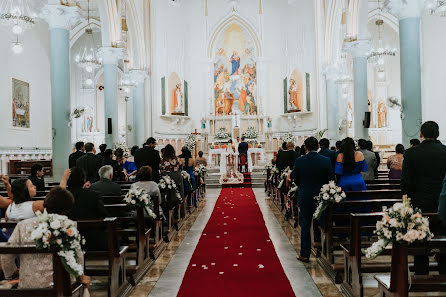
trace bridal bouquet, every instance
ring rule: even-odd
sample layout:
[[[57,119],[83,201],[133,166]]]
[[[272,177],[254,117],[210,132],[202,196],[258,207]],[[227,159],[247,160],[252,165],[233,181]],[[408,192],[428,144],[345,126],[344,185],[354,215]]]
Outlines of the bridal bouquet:
[[[315,212],[313,216],[314,218],[319,219],[324,211],[330,204],[342,202],[346,197],[345,191],[344,193],[341,188],[336,185],[334,181],[330,181],[330,182],[322,187],[318,196],[314,197],[317,201],[317,207]]]
[[[181,202],[179,203],[183,202],[181,195],[174,180],[169,177],[170,176],[165,175],[160,178],[160,182],[158,184],[159,187],[162,192],[168,191],[172,191],[174,192],[176,197]]]
[[[77,251],[82,250],[82,246],[86,241],[82,238],[73,222],[65,216],[54,214],[48,214],[45,209],[43,214],[39,211],[36,213],[39,223],[31,233],[31,237],[38,249],[55,248],[61,250],[57,253],[61,258],[61,262],[68,273],[75,277],[77,277],[83,274],[83,265],[78,263]]]
[[[154,206],[149,194],[144,189],[137,187],[135,188],[131,188],[125,196],[123,200],[127,205],[140,207],[142,206],[149,217],[154,218],[156,218],[156,215],[154,211]]]
[[[195,148],[196,142],[196,136],[193,134],[191,134],[187,136],[185,140],[185,146],[190,150],[188,151],[193,152]]]
[[[289,167],[288,167],[284,169],[281,174],[279,178],[279,182],[278,189],[281,189],[283,186],[285,182],[287,177],[292,171]]]
[[[381,220],[377,222],[375,231],[374,232],[378,237],[378,241],[374,243],[368,248],[363,251],[367,258],[373,259],[380,255],[382,251],[384,251],[388,244],[396,242],[399,243],[412,243],[416,241],[423,241],[431,239],[434,235],[430,232],[429,225],[429,221],[427,217],[423,217],[420,210],[411,206],[410,199],[405,197],[402,203],[396,203],[391,208],[386,210]]]

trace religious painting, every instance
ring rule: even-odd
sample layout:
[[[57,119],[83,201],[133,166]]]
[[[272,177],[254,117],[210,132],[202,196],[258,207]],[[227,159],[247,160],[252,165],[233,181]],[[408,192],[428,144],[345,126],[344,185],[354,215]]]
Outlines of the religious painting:
[[[12,126],[19,128],[30,128],[30,106],[29,87],[29,83],[12,78]]]
[[[255,54],[255,46],[254,41],[246,29],[235,23],[231,23],[223,32],[217,41],[217,47],[216,57],[214,65],[214,74],[213,78],[214,82],[215,115],[229,115],[236,114],[238,110],[242,115],[253,115],[257,114],[257,77]]]
[[[298,69],[294,69],[291,73],[288,84],[289,86],[287,92],[288,99],[287,102],[288,107],[287,110],[289,112],[298,112],[303,110],[303,80],[302,75]]]
[[[383,128],[387,127],[387,109],[385,104],[383,101],[379,101],[378,106],[378,128]]]
[[[178,74],[174,72],[169,76],[168,83],[168,91],[169,109],[169,113],[172,115],[184,115],[185,111],[184,110],[184,100],[183,85],[181,80]]]

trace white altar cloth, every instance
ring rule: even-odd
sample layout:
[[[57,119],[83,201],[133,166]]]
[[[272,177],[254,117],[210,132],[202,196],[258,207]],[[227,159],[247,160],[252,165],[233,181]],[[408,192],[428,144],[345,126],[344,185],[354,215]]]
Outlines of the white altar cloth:
[[[212,164],[212,156],[215,155],[221,155],[220,162],[220,174],[225,174],[226,172],[226,158],[227,154],[226,149],[210,149],[209,152],[208,160],[208,164]],[[253,168],[253,156],[255,159],[258,154],[260,158],[260,161],[264,161],[264,153],[263,148],[249,148],[248,151],[248,172],[252,172]],[[236,161],[238,164],[238,152],[236,152]]]

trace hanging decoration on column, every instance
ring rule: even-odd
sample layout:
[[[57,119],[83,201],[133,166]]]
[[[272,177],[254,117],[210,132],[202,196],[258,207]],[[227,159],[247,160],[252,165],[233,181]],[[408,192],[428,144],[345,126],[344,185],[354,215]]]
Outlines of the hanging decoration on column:
[[[94,73],[97,69],[101,67],[101,62],[97,55],[97,48],[92,29],[90,25],[90,1],[88,1],[88,14],[87,21],[88,25],[85,31],[86,35],[85,45],[80,49],[79,53],[75,56],[75,61],[79,67],[80,67],[88,73]],[[92,85],[92,84],[85,81],[85,85]]]
[[[381,17],[381,13],[382,9],[380,4],[380,0],[378,0],[378,12],[379,10],[378,18],[375,22],[376,26],[377,26],[378,38],[378,43],[373,46],[371,50],[367,54],[368,61],[379,65],[384,65],[385,61],[384,58],[387,57],[395,56],[397,51],[397,49],[396,48],[392,48],[388,46],[384,46],[381,38],[382,26],[384,25],[384,21]]]

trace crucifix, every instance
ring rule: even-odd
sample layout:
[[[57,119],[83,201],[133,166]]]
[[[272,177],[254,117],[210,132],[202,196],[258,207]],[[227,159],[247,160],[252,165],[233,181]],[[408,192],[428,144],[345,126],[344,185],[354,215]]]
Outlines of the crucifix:
[[[195,129],[195,132],[191,133],[191,134],[196,136],[197,138],[195,139],[198,139],[198,136],[202,134],[198,132],[197,133],[197,129]],[[197,156],[197,146],[195,143],[194,152],[194,157],[196,160]],[[197,141],[196,142],[197,144]]]

